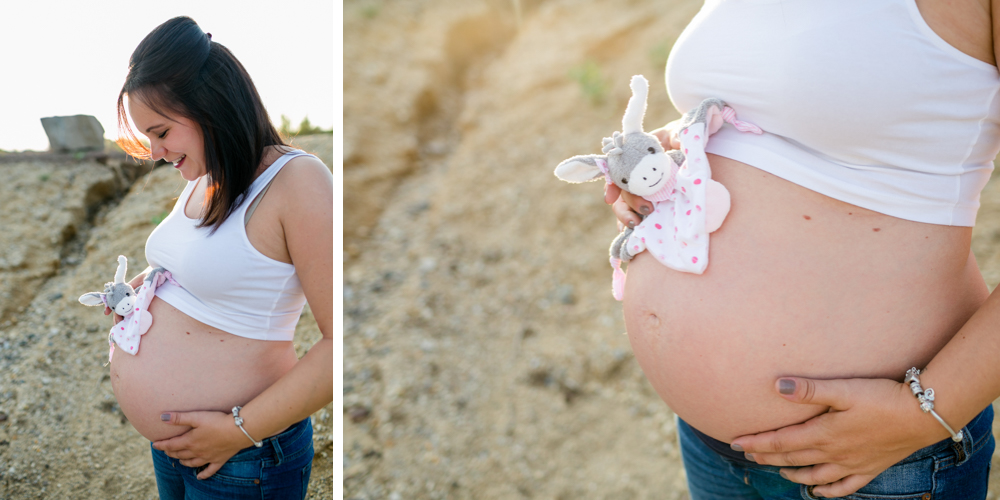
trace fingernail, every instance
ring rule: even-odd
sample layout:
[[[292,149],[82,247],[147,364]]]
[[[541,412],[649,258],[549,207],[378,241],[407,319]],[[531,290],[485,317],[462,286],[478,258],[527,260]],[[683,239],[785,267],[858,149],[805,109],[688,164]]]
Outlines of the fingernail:
[[[170,414],[168,413],[163,413],[165,414],[161,414],[160,417],[161,421],[169,421],[170,419]]]
[[[631,220],[630,219],[627,223],[628,227],[630,228],[634,228],[635,224],[635,222]]]
[[[744,449],[739,445],[735,443],[732,443],[731,445],[731,449],[738,452],[744,452]]]
[[[648,215],[651,211],[651,207],[644,205],[639,207],[639,211],[644,215]]]
[[[779,379],[779,393],[787,395],[793,394],[796,388],[796,381],[789,379]]]
[[[749,453],[746,453],[744,454],[746,459],[752,462],[755,462],[754,457],[753,455]]]
[[[789,479],[786,472],[782,470],[779,470],[779,475],[783,478],[787,480],[789,480]]]

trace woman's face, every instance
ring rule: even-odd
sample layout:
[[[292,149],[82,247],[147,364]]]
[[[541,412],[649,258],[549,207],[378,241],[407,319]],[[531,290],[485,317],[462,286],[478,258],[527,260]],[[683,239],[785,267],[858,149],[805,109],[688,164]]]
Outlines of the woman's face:
[[[204,159],[204,140],[200,126],[188,118],[177,116],[164,116],[154,111],[139,99],[128,99],[128,110],[133,122],[142,134],[146,136],[150,143],[151,156],[153,160],[164,159],[172,163],[185,180],[192,181],[204,175],[207,171]]]

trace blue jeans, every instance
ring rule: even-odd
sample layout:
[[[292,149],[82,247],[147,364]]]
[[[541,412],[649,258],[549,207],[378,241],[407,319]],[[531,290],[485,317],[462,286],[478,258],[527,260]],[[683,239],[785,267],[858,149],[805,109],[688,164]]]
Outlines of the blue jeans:
[[[251,446],[238,452],[212,476],[204,480],[197,480],[196,475],[203,468],[192,468],[181,465],[178,460],[167,456],[164,452],[151,447],[158,492],[161,500],[253,499],[305,499],[314,452],[313,448],[311,419],[307,418],[281,433],[263,440],[264,445],[260,448]]]
[[[842,498],[854,500],[871,499],[907,499],[962,500],[985,499],[990,466],[995,443],[992,433],[993,409],[991,405],[978,415],[964,428],[965,438],[961,443],[953,443],[950,438],[919,450],[883,472],[857,492]],[[809,494],[808,487],[783,479],[778,472],[780,467],[752,464],[741,464],[723,457],[706,446],[683,420],[678,419],[678,432],[691,500],[773,499],[778,500],[808,500],[817,498]],[[915,417],[933,418],[918,412]]]

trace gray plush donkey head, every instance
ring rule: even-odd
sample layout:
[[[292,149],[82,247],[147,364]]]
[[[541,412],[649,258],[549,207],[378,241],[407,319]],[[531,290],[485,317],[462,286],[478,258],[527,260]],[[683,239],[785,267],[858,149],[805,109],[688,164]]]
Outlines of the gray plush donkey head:
[[[136,301],[136,294],[133,288],[128,284],[124,280],[127,270],[127,259],[123,256],[118,256],[118,267],[115,274],[114,282],[105,283],[104,293],[94,292],[87,293],[81,296],[79,300],[83,305],[94,306],[106,305],[116,313],[121,316],[125,316],[132,312]]]
[[[639,196],[652,195],[669,183],[684,160],[684,155],[679,151],[665,151],[658,138],[643,131],[643,123],[648,91],[648,82],[640,74],[631,78],[630,86],[633,94],[628,103],[622,122],[623,132],[614,132],[613,137],[603,139],[603,155],[578,155],[561,162],[555,169],[555,175],[562,180],[573,183],[592,181],[603,176],[623,190]]]

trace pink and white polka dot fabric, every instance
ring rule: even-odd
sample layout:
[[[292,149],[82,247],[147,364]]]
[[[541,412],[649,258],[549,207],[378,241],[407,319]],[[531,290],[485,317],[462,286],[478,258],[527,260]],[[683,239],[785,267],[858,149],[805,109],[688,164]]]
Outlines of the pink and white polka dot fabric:
[[[173,281],[171,274],[167,271],[155,272],[152,277],[147,276],[142,285],[136,292],[136,301],[132,312],[121,321],[112,327],[109,337],[109,363],[113,355],[116,343],[125,353],[133,355],[138,353],[141,336],[148,331],[152,323],[152,316],[147,310],[155,294],[156,288],[168,280]]]
[[[633,255],[647,250],[661,263],[675,270],[699,274],[703,273],[708,263],[709,233],[706,229],[706,188],[712,176],[704,149],[707,137],[704,123],[696,123],[681,132],[678,136],[687,159],[677,172],[675,185],[671,193],[649,197],[654,203],[654,210],[635,229],[628,241],[628,251]]]
[[[705,149],[710,134],[716,131],[723,121],[732,124],[738,131],[762,134],[762,130],[753,124],[737,120],[732,108],[725,106],[722,110],[710,109],[708,120],[690,125],[678,134],[685,160],[677,171],[674,184],[669,184],[659,191],[644,198],[654,203],[654,209],[634,230],[627,240],[627,251],[633,256],[648,250],[661,264],[679,271],[702,275],[708,264],[710,233],[718,229],[730,209],[729,195],[725,187],[711,179],[711,172]],[[619,258],[611,257],[611,264],[614,270],[612,291],[617,300],[623,300],[625,276],[621,270]]]

